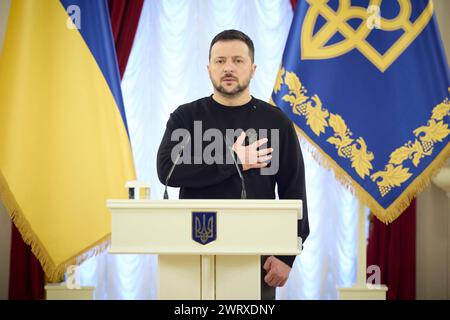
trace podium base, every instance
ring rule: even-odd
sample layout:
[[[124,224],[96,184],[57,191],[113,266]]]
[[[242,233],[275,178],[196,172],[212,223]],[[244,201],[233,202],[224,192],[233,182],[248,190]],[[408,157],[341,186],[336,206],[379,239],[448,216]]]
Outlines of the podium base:
[[[159,255],[158,260],[158,299],[163,300],[257,300],[261,299],[260,292],[260,255]]]
[[[45,286],[46,296],[46,300],[94,300],[94,293],[95,287],[91,286],[83,286],[79,289],[69,289],[65,283],[56,283],[54,284],[49,284]]]
[[[360,286],[356,285],[351,287],[343,287],[337,288],[338,292],[338,299],[341,300],[386,300],[386,293],[388,289],[386,285],[370,285]]]

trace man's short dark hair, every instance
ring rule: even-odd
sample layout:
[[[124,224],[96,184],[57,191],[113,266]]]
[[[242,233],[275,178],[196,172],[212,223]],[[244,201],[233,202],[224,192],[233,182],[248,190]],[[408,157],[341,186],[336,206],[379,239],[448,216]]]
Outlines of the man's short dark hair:
[[[254,62],[254,46],[252,40],[247,35],[240,31],[232,29],[228,30],[225,30],[216,35],[211,42],[209,50],[209,61],[211,58],[211,50],[214,44],[219,41],[227,41],[236,40],[244,42],[247,45],[252,63]]]

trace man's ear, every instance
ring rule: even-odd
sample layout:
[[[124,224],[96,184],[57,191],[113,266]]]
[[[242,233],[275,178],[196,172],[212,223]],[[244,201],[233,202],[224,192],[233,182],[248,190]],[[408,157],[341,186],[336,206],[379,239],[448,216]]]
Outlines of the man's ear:
[[[252,79],[255,74],[256,70],[257,67],[256,64],[252,64]]]

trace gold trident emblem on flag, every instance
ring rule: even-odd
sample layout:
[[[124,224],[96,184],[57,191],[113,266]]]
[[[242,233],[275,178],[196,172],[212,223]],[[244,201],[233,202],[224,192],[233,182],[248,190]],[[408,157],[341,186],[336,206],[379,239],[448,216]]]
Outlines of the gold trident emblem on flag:
[[[301,35],[301,59],[326,59],[340,56],[345,54],[353,49],[357,49],[383,73],[414,40],[422,31],[430,20],[433,14],[433,4],[431,0],[414,23],[410,21],[412,9],[411,0],[397,0],[400,8],[398,15],[390,20],[382,17],[383,12],[379,12],[377,28],[379,27],[382,31],[390,31],[403,30],[403,33],[391,47],[383,54],[377,51],[366,39],[373,30],[369,22],[373,17],[374,12],[367,9],[372,8],[380,8],[382,0],[370,0],[368,8],[351,6],[351,0],[339,0],[339,8],[335,11],[327,5],[328,0],[306,0],[310,5],[304,19]],[[341,42],[326,45],[337,32],[345,38]],[[319,15],[327,21],[317,32],[313,34]],[[363,20],[355,31],[347,22],[354,18]]]

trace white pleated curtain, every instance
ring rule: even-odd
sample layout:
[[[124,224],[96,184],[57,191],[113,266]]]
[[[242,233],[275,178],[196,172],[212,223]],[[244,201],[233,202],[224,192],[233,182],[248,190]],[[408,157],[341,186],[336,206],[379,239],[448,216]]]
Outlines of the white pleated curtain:
[[[267,102],[272,91],[292,19],[293,14],[289,0],[226,0],[194,0],[150,1],[146,0],[144,5],[135,39],[122,84],[123,93],[133,153],[138,179],[150,182],[152,199],[161,199],[164,189],[158,180],[156,170],[156,155],[169,115],[177,106],[211,94],[212,88],[206,69],[210,41],[218,33],[226,29],[240,29],[251,37],[255,46],[256,74],[251,83],[251,94]],[[337,183],[332,172],[323,169],[314,161],[306,149],[302,146],[305,164],[310,227],[311,233],[305,244],[303,252],[296,260],[288,282],[285,287],[277,290],[277,299],[337,299],[336,286],[349,286],[356,280],[356,199]],[[95,299],[156,299],[157,257],[153,255],[110,255],[105,253],[83,263],[80,269],[81,284],[96,286]],[[173,199],[178,198],[178,189],[169,188],[169,196]]]

